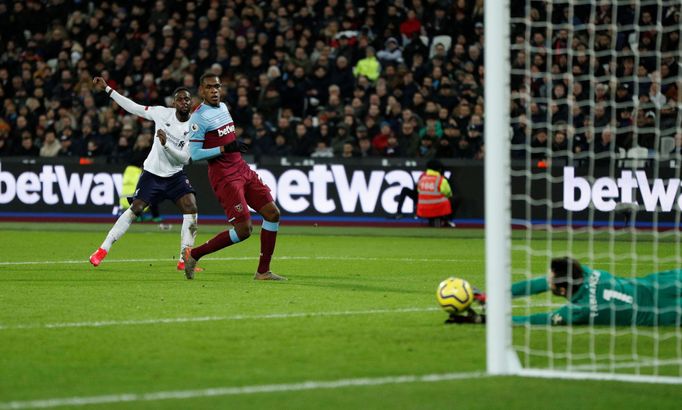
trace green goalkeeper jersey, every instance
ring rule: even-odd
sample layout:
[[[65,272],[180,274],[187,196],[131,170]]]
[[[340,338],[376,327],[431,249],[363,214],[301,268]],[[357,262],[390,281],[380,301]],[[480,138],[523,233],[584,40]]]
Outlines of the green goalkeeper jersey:
[[[682,314],[682,269],[654,273],[644,277],[630,279],[620,278],[602,270],[594,270],[582,265],[584,276],[584,282],[572,297],[570,302],[553,312],[535,314],[528,316],[513,316],[513,323],[518,324],[548,324],[555,325],[578,324],[611,325],[673,325],[680,326]],[[528,296],[550,290],[546,276],[512,284],[512,297]]]

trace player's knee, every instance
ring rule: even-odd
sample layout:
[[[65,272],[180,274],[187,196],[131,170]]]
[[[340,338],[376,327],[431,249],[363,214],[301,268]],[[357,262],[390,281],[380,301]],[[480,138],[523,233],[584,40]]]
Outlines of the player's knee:
[[[275,206],[270,208],[265,212],[262,215],[265,220],[269,222],[279,222],[280,218],[280,213],[279,209]]]
[[[135,204],[135,203],[130,206],[130,208],[131,212],[137,217],[141,216],[146,206],[146,204]]]
[[[181,198],[178,204],[179,207],[184,214],[194,214],[198,213],[197,205],[193,194],[189,194],[182,198]]]
[[[249,238],[251,235],[253,228],[251,224],[247,225],[246,225],[235,227],[235,230],[240,241],[243,241]]]

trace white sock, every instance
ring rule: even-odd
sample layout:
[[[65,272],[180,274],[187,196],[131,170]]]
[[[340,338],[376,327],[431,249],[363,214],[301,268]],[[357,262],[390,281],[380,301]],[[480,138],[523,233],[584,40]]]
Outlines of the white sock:
[[[122,215],[121,215],[113,226],[110,230],[101,246],[104,249],[108,252],[115,241],[116,241],[122,237],[128,229],[133,221],[135,220],[136,216],[129,207]]]
[[[193,247],[197,233],[197,222],[198,214],[183,214],[183,222],[181,230],[181,240],[180,255],[180,259],[183,259],[183,250],[187,247]]]

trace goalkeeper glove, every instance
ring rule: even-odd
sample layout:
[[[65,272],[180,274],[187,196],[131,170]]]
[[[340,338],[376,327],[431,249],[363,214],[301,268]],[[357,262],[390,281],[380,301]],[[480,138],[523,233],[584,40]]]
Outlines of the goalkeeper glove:
[[[474,299],[480,303],[481,305],[485,305],[487,296],[485,292],[483,292],[477,288],[473,286],[474,298]]]
[[[241,141],[235,140],[223,146],[224,147],[224,151],[225,153],[232,152],[239,152],[244,153],[248,151],[249,146]]]
[[[446,324],[450,324],[454,323],[459,324],[467,323],[474,324],[485,324],[486,320],[485,314],[479,314],[473,309],[469,308],[465,315],[456,314],[454,313],[450,314],[449,318],[445,322]]]

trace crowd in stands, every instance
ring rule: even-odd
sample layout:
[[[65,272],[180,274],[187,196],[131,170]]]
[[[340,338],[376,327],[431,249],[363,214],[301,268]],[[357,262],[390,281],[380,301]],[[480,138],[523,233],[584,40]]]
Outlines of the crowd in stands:
[[[680,33],[680,2],[628,2],[608,1],[586,2],[571,7],[566,3],[547,6],[543,3],[512,0],[511,57],[512,70],[511,87],[512,93],[513,155],[520,158],[530,157],[538,159],[572,156],[576,158],[591,156],[606,163],[633,149],[643,150],[650,158],[655,151],[665,155],[682,152],[682,134],[681,119],[682,97]]]
[[[153,124],[125,114],[105,93],[93,91],[92,77],[102,75],[115,90],[143,105],[170,105],[170,96],[177,86],[187,86],[196,95],[198,78],[208,70],[220,76],[239,136],[249,143],[254,156],[458,158],[482,159],[484,155],[483,126],[483,0],[354,0],[75,1],[51,0],[47,1],[0,1],[0,156],[74,156],[101,157],[124,164],[149,148],[153,138]],[[626,2],[596,7],[512,0],[512,105],[514,154],[523,158],[531,145],[533,157],[557,151],[595,150],[606,134],[624,148],[638,144],[653,148],[657,129],[679,128],[679,7],[668,6],[640,11]],[[663,52],[664,59],[653,58],[651,51]],[[525,13],[538,25],[526,26]],[[662,30],[650,30],[660,17]],[[635,31],[636,19],[647,30]],[[589,30],[587,22],[596,24],[597,30]],[[648,132],[633,132],[640,126]],[[594,44],[595,54],[586,50]]]

